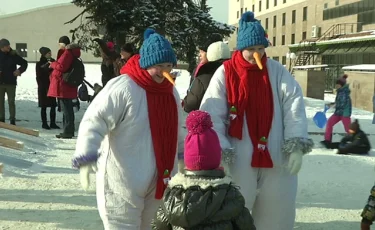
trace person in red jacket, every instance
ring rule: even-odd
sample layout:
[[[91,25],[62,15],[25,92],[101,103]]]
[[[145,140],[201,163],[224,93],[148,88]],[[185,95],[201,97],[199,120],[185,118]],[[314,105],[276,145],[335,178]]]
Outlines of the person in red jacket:
[[[48,97],[55,97],[59,100],[63,114],[63,132],[55,136],[58,138],[71,139],[74,135],[74,113],[73,106],[74,108],[73,100],[78,97],[77,91],[77,87],[70,85],[63,80],[63,74],[69,71],[73,62],[74,58],[80,58],[81,54],[81,50],[78,44],[68,44],[64,52],[61,56],[56,62],[51,62],[50,66],[53,70],[50,76],[50,85],[48,93]]]
[[[69,37],[67,36],[63,36],[61,37],[60,37],[58,42],[59,46],[59,49],[57,55],[57,59],[55,60],[58,60],[64,52],[67,45],[69,45],[71,43]]]

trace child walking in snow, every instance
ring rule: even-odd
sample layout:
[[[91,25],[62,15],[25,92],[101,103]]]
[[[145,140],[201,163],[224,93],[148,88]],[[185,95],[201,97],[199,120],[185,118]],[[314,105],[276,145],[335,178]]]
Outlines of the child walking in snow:
[[[329,104],[330,107],[335,107],[335,111],[333,115],[329,118],[327,122],[324,141],[320,142],[325,146],[328,147],[332,140],[333,127],[340,121],[343,123],[346,133],[350,132],[349,131],[349,127],[351,123],[352,104],[351,102],[349,85],[347,83],[347,75],[344,75],[336,81],[337,95],[334,103]]]
[[[98,208],[105,230],[150,230],[152,219],[162,202],[162,198],[169,179],[177,170],[177,150],[183,151],[183,136],[179,135],[179,129],[182,125],[180,100],[178,92],[171,82],[167,81],[164,76],[171,71],[176,64],[176,56],[168,40],[149,28],[144,35],[144,40],[139,55],[134,55],[121,70],[122,76],[111,79],[90,104],[80,124],[78,135],[75,155],[73,159],[73,166],[80,169],[83,185],[88,185],[88,168],[98,166],[96,186]]]
[[[223,168],[220,168],[221,158],[221,149],[218,137],[216,133],[212,128],[213,125],[209,113],[197,110],[191,112],[188,116],[186,122],[186,126],[188,130],[188,134],[185,140],[185,146],[184,159],[186,169],[184,173],[179,173],[173,177],[169,183],[164,196],[164,203],[159,209],[153,225],[153,230],[188,229],[215,229],[219,230],[223,229],[252,230],[256,229],[249,211],[245,206],[245,201],[243,196],[225,173]]]

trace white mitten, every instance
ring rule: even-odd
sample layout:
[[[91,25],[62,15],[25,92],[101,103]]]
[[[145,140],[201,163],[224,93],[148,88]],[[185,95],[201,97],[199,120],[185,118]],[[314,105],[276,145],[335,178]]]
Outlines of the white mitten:
[[[90,172],[92,171],[96,172],[97,171],[97,167],[96,162],[94,163],[85,165],[80,167],[80,180],[82,188],[86,191],[88,190],[90,183]]]
[[[303,153],[301,151],[297,151],[290,154],[289,159],[288,165],[287,167],[290,173],[294,175],[297,175],[301,168],[303,160]]]

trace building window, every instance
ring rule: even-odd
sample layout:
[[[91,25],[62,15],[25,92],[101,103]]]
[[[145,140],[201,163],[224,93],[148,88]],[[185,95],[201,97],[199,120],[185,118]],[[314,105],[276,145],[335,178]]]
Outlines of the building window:
[[[305,30],[302,34],[302,40],[308,39],[307,38],[307,32]]]
[[[286,13],[283,13],[282,16],[282,26],[285,26],[286,22]]]
[[[245,9],[245,12],[247,12],[247,6]]]
[[[27,43],[16,43],[16,50],[19,55],[24,58],[27,58]]]
[[[252,7],[252,12],[255,12],[255,4],[253,4]]]
[[[276,56],[272,58],[274,59],[272,60],[279,61],[279,57],[277,56]]]
[[[285,35],[282,35],[282,41],[281,45],[285,45]]]
[[[271,45],[276,46],[276,37],[274,35],[273,40],[272,44],[273,42],[273,44]]]
[[[291,44],[295,44],[295,34],[292,34],[291,37]]]
[[[283,3],[286,3],[286,0],[283,0]]]
[[[243,8],[241,8],[241,16],[243,13]]]
[[[276,24],[278,23],[276,23],[277,19],[277,17],[276,14],[273,18],[273,28],[276,28]]]
[[[305,7],[303,9],[303,21],[307,21],[307,17],[308,9],[309,8]]]
[[[336,0],[335,2],[335,6],[338,6],[339,4],[339,0]]]
[[[259,12],[261,12],[262,2],[263,1],[259,1]]]
[[[236,27],[236,32],[238,35],[238,29],[240,28]]]
[[[268,28],[268,24],[269,20],[270,19],[266,18],[265,23],[265,28],[267,31]]]
[[[282,65],[286,65],[286,56],[282,56]]]
[[[269,0],[266,0],[266,9],[269,9]]]
[[[330,8],[324,10],[323,13],[323,20],[330,20],[342,17],[344,17],[352,15],[356,15],[358,16],[357,20],[358,22],[362,22],[363,23],[357,26],[361,27],[365,25],[372,24],[374,23],[368,23],[371,21],[375,21],[374,16],[375,5],[375,1],[369,0],[362,0],[364,1],[359,1],[347,4],[341,4],[340,6],[332,7],[330,4]],[[361,28],[356,28],[360,31]]]
[[[296,20],[296,10],[293,10],[292,13],[292,24],[295,24]]]
[[[277,0],[274,0],[274,6],[277,6]]]
[[[239,11],[237,11],[237,18],[239,18]]]

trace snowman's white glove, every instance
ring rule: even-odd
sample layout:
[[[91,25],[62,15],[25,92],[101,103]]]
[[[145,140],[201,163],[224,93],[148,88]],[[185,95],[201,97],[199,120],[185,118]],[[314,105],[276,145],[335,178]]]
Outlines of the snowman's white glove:
[[[297,175],[300,170],[302,166],[303,159],[303,155],[302,151],[295,151],[297,152],[292,152],[289,157],[289,161],[287,167],[287,168],[291,174],[296,175]]]
[[[86,191],[88,190],[90,183],[90,172],[97,172],[97,166],[96,162],[93,163],[80,166],[80,180],[82,188]]]

